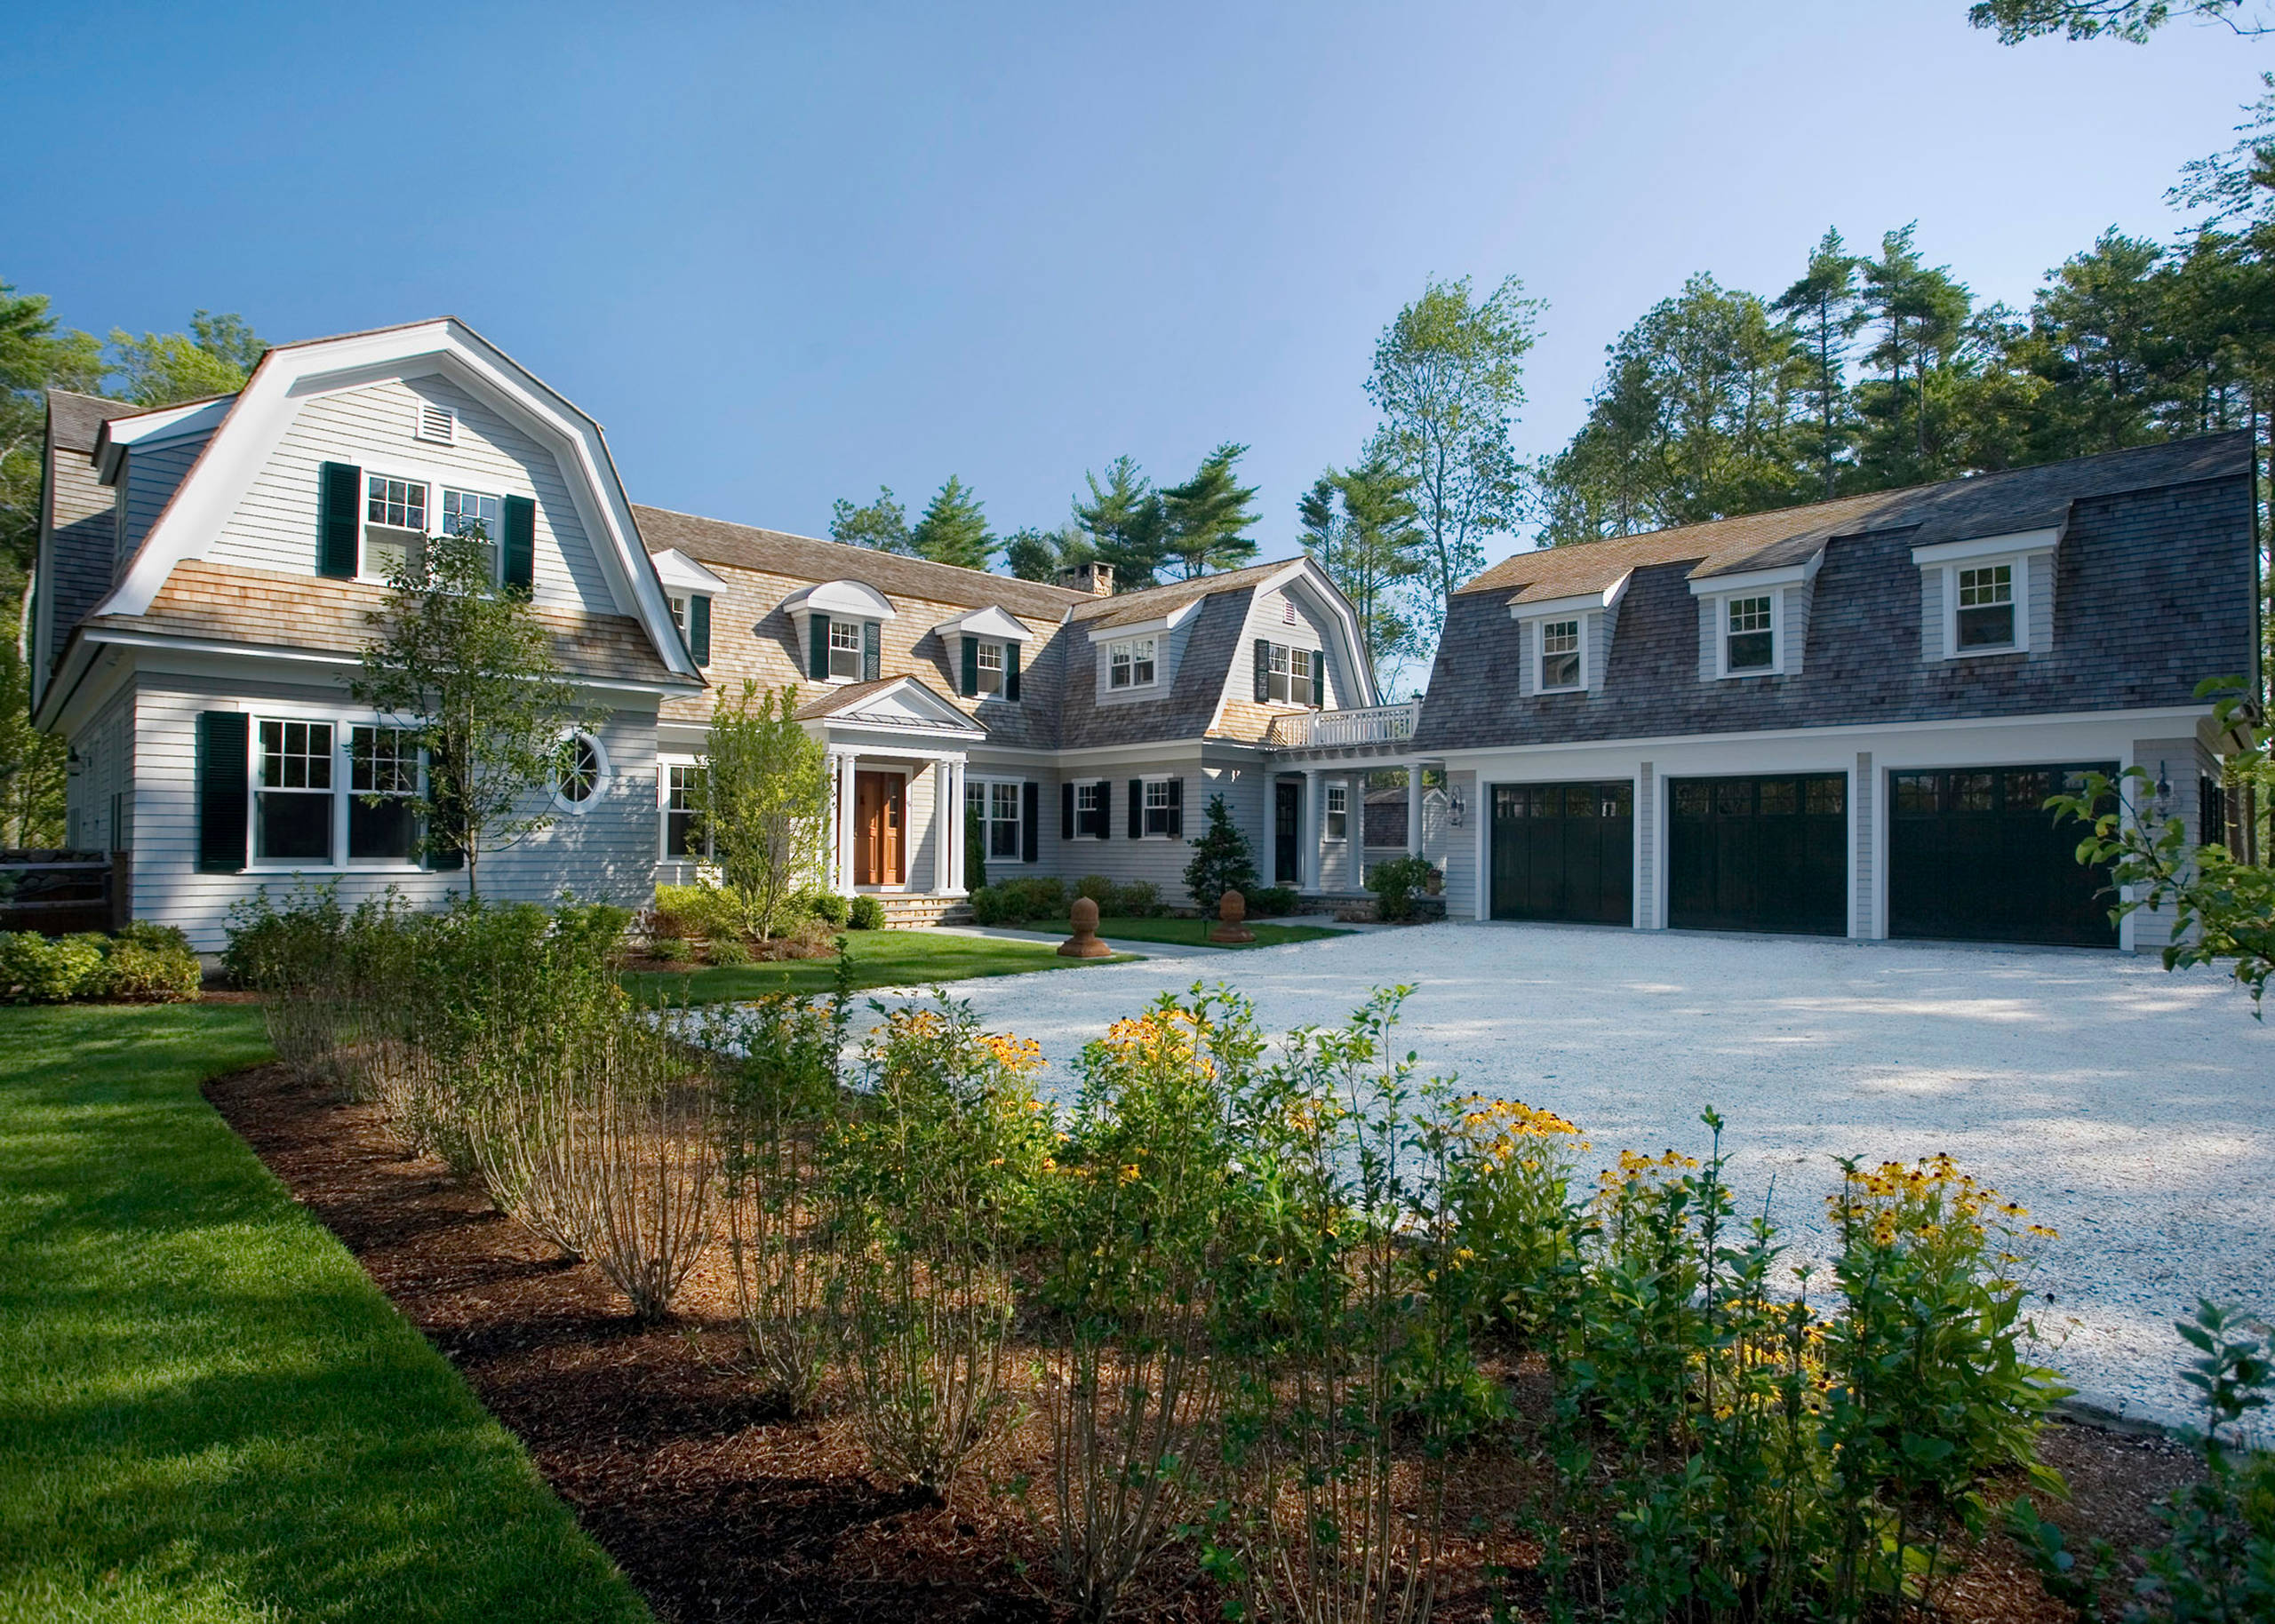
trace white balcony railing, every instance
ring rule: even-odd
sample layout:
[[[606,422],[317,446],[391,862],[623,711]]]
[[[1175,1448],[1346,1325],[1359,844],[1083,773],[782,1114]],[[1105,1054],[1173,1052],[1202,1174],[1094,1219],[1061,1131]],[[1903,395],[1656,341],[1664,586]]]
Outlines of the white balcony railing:
[[[1419,724],[1421,703],[1418,699],[1397,705],[1278,715],[1272,720],[1265,742],[1267,747],[1282,750],[1335,748],[1397,744],[1413,737]]]

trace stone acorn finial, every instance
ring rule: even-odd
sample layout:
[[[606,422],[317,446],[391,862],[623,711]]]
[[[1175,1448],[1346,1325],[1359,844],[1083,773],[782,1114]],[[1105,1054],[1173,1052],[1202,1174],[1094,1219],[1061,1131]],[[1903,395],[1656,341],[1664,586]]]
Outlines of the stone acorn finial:
[[[1099,915],[1098,904],[1094,899],[1081,896],[1074,901],[1070,911],[1072,934],[1057,950],[1058,955],[1079,959],[1090,959],[1111,956],[1113,950],[1099,939],[1096,934]]]
[[[1211,944],[1235,945],[1253,943],[1257,939],[1253,932],[1245,926],[1246,904],[1242,893],[1236,889],[1227,889],[1221,897],[1217,912],[1217,922],[1208,931],[1208,940]]]

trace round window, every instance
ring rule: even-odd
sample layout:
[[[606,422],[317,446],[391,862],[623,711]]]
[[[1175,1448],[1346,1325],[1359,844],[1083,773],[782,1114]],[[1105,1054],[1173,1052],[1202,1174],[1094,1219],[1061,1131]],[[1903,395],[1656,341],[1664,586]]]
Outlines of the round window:
[[[572,807],[580,807],[589,801],[598,787],[604,771],[599,744],[587,734],[577,733],[562,742],[556,793],[562,801]]]

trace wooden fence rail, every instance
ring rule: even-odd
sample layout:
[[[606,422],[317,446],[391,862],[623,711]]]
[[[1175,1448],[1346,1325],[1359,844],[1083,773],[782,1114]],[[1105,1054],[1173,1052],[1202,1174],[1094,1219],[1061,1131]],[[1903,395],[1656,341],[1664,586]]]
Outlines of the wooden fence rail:
[[[0,930],[28,930],[54,935],[89,931],[115,931],[125,926],[132,915],[132,858],[128,852],[51,850],[0,850]]]

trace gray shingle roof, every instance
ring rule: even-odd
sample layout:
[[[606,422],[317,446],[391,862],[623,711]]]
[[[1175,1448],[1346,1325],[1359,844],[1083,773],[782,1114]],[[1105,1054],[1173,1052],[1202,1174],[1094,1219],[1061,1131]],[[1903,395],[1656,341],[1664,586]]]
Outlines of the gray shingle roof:
[[[1417,743],[1426,750],[2190,705],[2199,680],[2250,668],[2254,625],[2250,437],[2226,434],[1958,482],[1517,557],[1485,572],[1451,599]],[[1921,657],[1921,579],[1913,546],[2067,525],[2055,563],[2053,642],[2044,653],[1933,662]],[[1786,676],[1702,681],[1693,576],[1799,562],[1820,549],[1800,673]],[[1516,681],[1519,635],[1507,608],[1521,586],[1535,599],[1596,591],[1630,570],[1600,691],[1522,697]]]
[[[1210,587],[1193,617],[1169,691],[1157,698],[1102,705],[1098,702],[1095,658],[1084,622],[1062,629],[1052,641],[1059,664],[1054,676],[1060,697],[1059,746],[1076,748],[1175,741],[1198,741],[1210,724],[1235,657],[1254,589],[1253,581],[1230,588]],[[1253,573],[1244,570],[1209,578],[1215,583],[1231,582]],[[1203,593],[1197,589],[1180,602]],[[1185,584],[1201,590],[1204,582]]]
[[[46,393],[51,442],[57,449],[91,454],[102,423],[110,419],[141,413],[148,410],[132,402],[88,395],[51,387]]]

